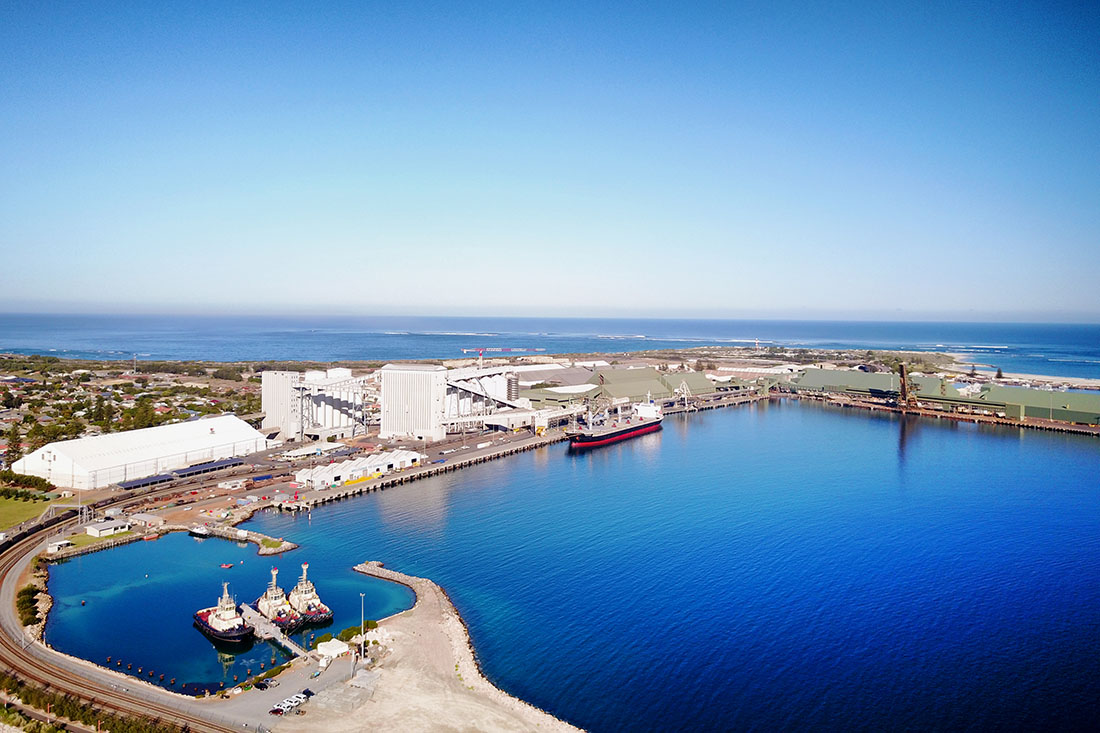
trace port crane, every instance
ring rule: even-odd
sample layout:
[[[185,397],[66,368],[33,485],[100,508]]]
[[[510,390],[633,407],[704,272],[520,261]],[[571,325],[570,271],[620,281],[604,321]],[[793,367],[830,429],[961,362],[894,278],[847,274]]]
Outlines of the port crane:
[[[485,352],[498,353],[527,353],[544,352],[546,348],[510,347],[476,347],[472,348],[462,348],[463,354],[477,352],[478,354],[478,367],[483,367],[483,356]]]

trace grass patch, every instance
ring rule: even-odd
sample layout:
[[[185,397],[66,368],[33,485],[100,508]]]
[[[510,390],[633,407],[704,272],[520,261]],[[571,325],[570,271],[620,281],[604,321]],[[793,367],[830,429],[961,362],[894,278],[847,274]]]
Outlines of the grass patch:
[[[283,545],[283,541],[266,538],[261,540],[261,545],[266,548],[271,549],[277,549]]]
[[[26,500],[15,498],[0,498],[0,530],[5,530],[27,520],[38,516],[44,512],[49,505],[50,502]]]
[[[71,536],[68,539],[72,542],[75,547],[82,547],[111,540],[123,538],[134,535],[134,531],[126,531],[106,537],[94,537],[85,533]]]

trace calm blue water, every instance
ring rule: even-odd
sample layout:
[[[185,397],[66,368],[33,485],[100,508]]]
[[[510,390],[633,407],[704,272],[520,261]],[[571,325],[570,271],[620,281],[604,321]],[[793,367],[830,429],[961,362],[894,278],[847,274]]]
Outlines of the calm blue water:
[[[350,565],[369,558],[440,582],[464,614],[486,674],[507,690],[593,731],[836,729],[1078,729],[1100,720],[1100,444],[1093,439],[880,416],[813,405],[774,403],[669,419],[663,432],[578,455],[558,445],[315,510],[312,518],[263,514],[249,522],[254,529],[295,539],[303,547],[279,561],[288,568],[309,557],[321,592],[331,601],[355,603],[357,588],[331,590]],[[81,614],[101,613],[97,624],[110,625],[132,608],[158,609],[149,638],[113,641],[130,656],[148,646],[157,666],[170,663],[158,646],[190,631],[187,615],[198,602],[213,601],[220,572],[210,564],[238,553],[234,545],[207,540],[193,553],[176,553],[184,538],[101,553],[53,570],[51,586],[69,615],[49,618],[48,637],[57,648],[92,647],[92,659],[108,653],[95,625],[69,626]],[[151,586],[138,573],[167,562],[185,578]],[[86,609],[71,608],[82,592],[122,580],[127,592],[102,591]],[[246,567],[264,566],[240,586],[258,594],[266,563],[241,550]]]
[[[323,598],[334,610],[333,624],[318,631],[302,631],[293,637],[302,644],[311,633],[335,632],[360,623],[360,592],[366,593],[364,609],[367,618],[381,618],[411,607],[414,597],[410,589],[356,574],[340,556],[303,550],[272,559],[258,556],[254,545],[243,545],[215,538],[199,539],[177,532],[155,541],[131,543],[116,549],[80,556],[50,567],[50,586],[56,602],[48,617],[45,639],[56,648],[107,666],[106,656],[112,656],[110,667],[136,675],[140,666],[144,679],[178,690],[217,689],[221,683],[232,688],[234,679],[287,659],[281,648],[267,643],[216,646],[191,624],[193,612],[216,604],[225,580],[239,603],[251,603],[265,590],[273,564],[280,569],[279,583],[289,592],[299,576],[301,562],[310,563],[310,578],[323,578]],[[221,563],[234,563],[233,569],[220,569]]]
[[[718,344],[752,345],[758,338],[763,345],[833,348],[874,348],[956,352],[968,355],[972,361],[1014,372],[1100,378],[1100,325],[706,320],[531,318],[361,317],[232,317],[88,315],[7,315],[0,315],[0,352],[37,353],[78,358],[113,359],[196,359],[216,361],[255,360],[373,360],[461,358],[463,348],[492,346],[544,348],[549,353],[629,352],[647,349]]]

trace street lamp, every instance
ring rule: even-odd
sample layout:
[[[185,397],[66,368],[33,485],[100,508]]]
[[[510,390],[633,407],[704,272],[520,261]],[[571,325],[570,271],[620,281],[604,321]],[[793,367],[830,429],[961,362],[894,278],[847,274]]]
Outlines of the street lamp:
[[[360,642],[360,659],[363,659],[364,649],[364,627],[365,623],[364,618],[364,601],[365,593],[360,593],[361,601],[361,619]]]

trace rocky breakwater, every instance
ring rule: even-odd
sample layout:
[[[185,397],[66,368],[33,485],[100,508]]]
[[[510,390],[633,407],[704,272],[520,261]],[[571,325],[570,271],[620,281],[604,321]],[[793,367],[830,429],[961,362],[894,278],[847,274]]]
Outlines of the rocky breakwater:
[[[445,592],[432,581],[392,571],[374,561],[355,566],[355,570],[366,575],[405,585],[414,591],[417,597],[413,608],[380,621],[379,630],[385,632],[389,648],[376,665],[377,681],[371,697],[349,713],[320,707],[310,710],[308,722],[290,718],[280,722],[279,730],[300,732],[323,730],[339,733],[362,730],[367,720],[371,729],[433,731],[475,730],[492,732],[531,731],[578,731],[575,727],[495,687],[481,673],[464,623]]]

